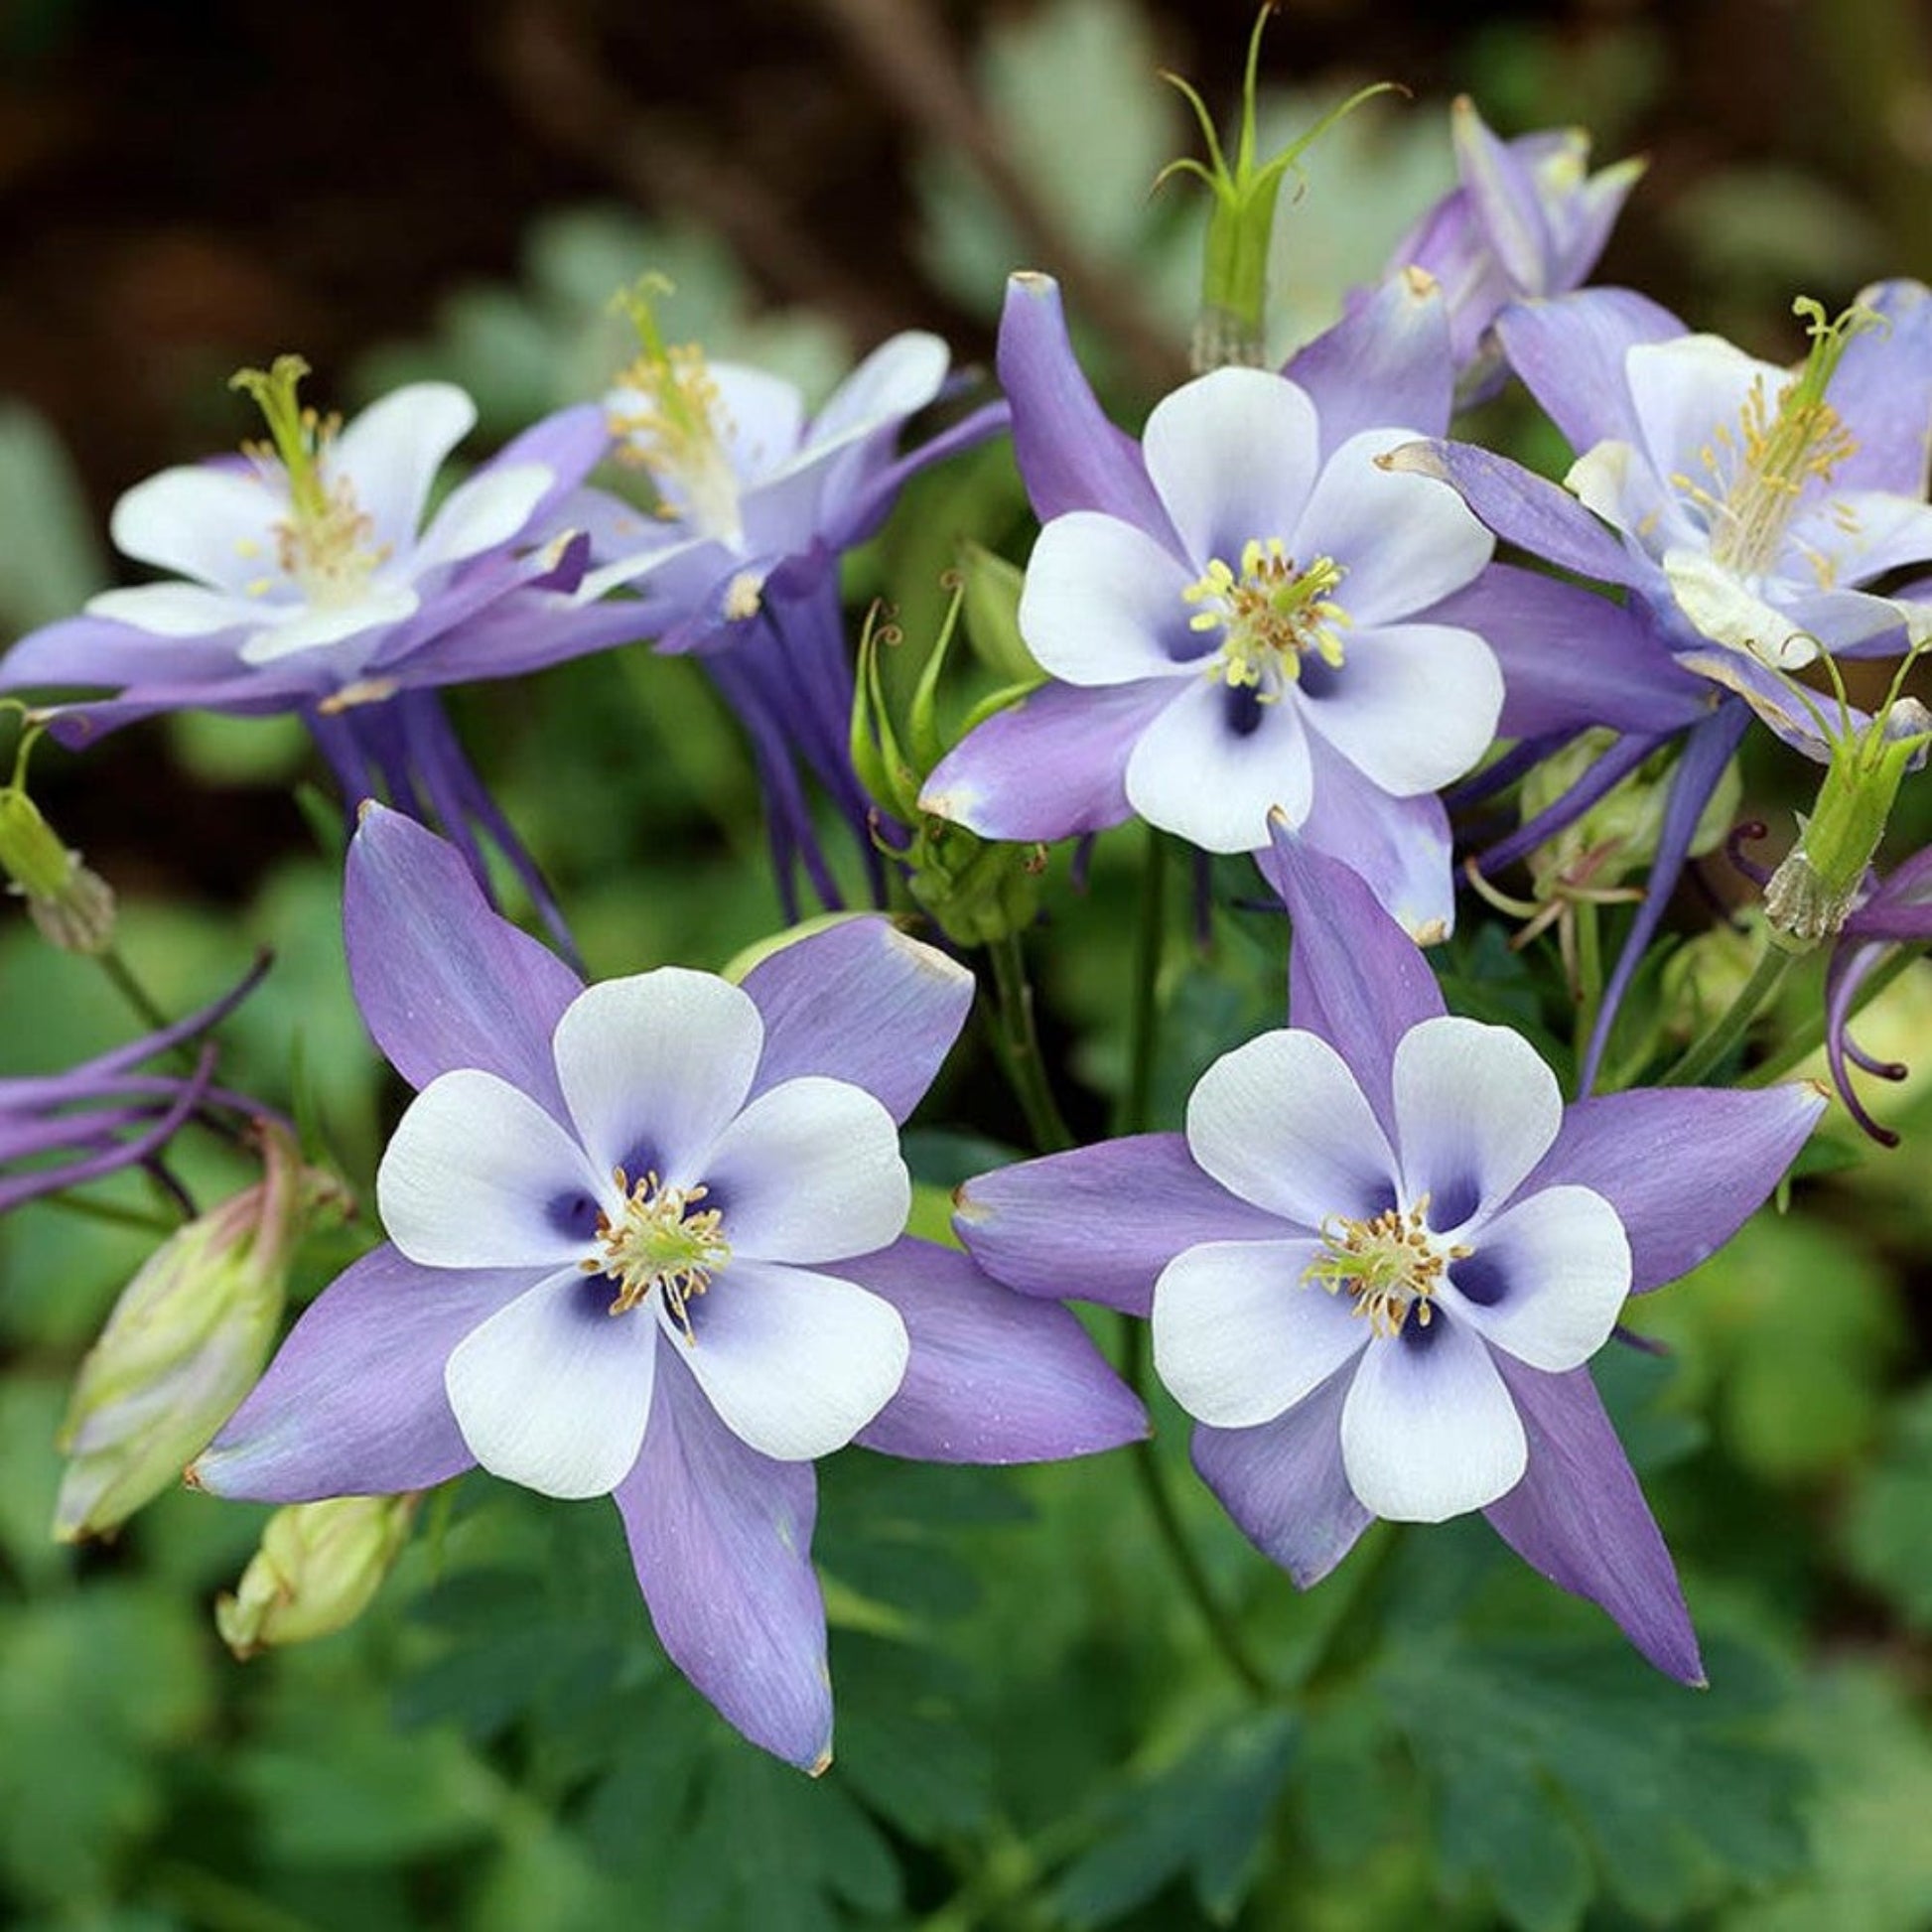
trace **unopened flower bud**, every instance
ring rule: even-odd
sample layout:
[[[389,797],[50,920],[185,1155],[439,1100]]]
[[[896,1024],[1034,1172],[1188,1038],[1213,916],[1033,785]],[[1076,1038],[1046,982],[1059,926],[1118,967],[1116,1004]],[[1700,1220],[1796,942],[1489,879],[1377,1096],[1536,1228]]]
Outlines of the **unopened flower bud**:
[[[286,1131],[265,1123],[258,1129],[266,1167],[263,1179],[174,1233],[149,1257],[121,1295],[104,1328],[80,1366],[58,1445],[69,1460],[57,1501],[53,1534],[68,1543],[110,1531],[180,1477],[183,1466],[205,1447],[258,1377],[280,1319],[290,1259],[308,1218],[321,1207],[346,1205],[334,1176],[304,1167]]]
[[[1659,1014],[1665,1032],[1673,1040],[1688,1042],[1704,1035],[1730,1010],[1749,982],[1763,947],[1762,920],[1754,919],[1741,923],[1724,921],[1688,937],[1665,961],[1660,976]]]
[[[345,1628],[365,1610],[405,1545],[419,1498],[412,1493],[395,1496],[350,1496],[284,1506],[269,1519],[260,1546],[233,1591],[220,1594],[214,1612],[217,1631],[232,1652],[243,1660],[268,1647],[312,1641]]]
[[[64,950],[89,954],[105,952],[113,941],[114,896],[104,881],[81,863],[79,855],[66,847],[24,788],[17,783],[0,787],[0,868],[8,877],[11,891],[26,899],[29,912],[44,936]]]

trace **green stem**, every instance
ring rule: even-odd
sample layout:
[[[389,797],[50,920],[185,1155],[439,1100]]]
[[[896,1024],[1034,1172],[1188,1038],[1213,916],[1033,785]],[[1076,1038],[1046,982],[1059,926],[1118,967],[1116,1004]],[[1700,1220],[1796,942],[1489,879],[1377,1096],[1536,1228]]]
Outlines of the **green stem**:
[[[1195,1607],[1218,1654],[1251,1697],[1262,1703],[1272,1696],[1272,1682],[1253,1657],[1233,1615],[1215,1591],[1189,1542],[1153,1441],[1145,1438],[1131,1446],[1135,1473],[1156,1528],[1181,1586]],[[1124,1314],[1122,1321],[1129,1383],[1146,1398],[1149,1373],[1147,1322]]]
[[[1766,945],[1750,978],[1724,1015],[1661,1078],[1659,1085],[1694,1084],[1721,1063],[1742,1039],[1761,1007],[1774,995],[1800,956],[1777,945]]]
[[[1816,1010],[1764,1063],[1752,1069],[1739,1084],[1754,1088],[1771,1084],[1787,1074],[1823,1044],[1828,1027],[1822,999]],[[1901,945],[1865,978],[1854,1000],[1847,1022],[1864,1010],[1924,954],[1917,945]]]
[[[1158,989],[1165,934],[1165,904],[1166,843],[1161,833],[1149,824],[1130,1023],[1129,1074],[1115,1130],[1122,1135],[1145,1132],[1151,1112],[1158,1016]]]
[[[1019,935],[1010,933],[989,944],[998,1006],[998,1039],[1008,1079],[1025,1115],[1037,1151],[1043,1154],[1067,1151],[1074,1146],[1074,1138],[1065,1124],[1047,1080],[1035,1022],[1033,997]]]
[[[1577,1064],[1581,1069],[1593,1032],[1601,999],[1603,978],[1598,907],[1593,901],[1585,900],[1577,906],[1576,927],[1578,977],[1576,1026],[1574,1042]]]
[[[140,982],[116,947],[111,946],[94,956],[111,983],[147,1028],[154,1032],[164,1031],[170,1024],[169,1018]],[[186,1053],[190,1066],[194,1063],[194,1050],[185,1043],[177,1050]]]

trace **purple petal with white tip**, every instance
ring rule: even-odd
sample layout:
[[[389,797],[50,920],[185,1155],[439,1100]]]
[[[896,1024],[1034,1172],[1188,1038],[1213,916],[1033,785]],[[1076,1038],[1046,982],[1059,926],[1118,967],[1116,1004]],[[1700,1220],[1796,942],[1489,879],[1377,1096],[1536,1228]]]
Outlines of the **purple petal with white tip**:
[[[811,1464],[777,1462],[751,1449],[719,1419],[688,1374],[666,1361],[638,1461],[616,1491],[639,1584],[660,1641],[673,1662],[733,1725],[756,1744],[815,1774],[831,1760],[832,1711],[823,1602],[809,1557],[817,1500]]]
[[[347,857],[344,919],[349,970],[357,1003],[377,1044],[407,1081],[419,1088],[453,1068],[472,1067],[494,1073],[540,1101],[560,1122],[568,1118],[553,1066],[551,1038],[565,1008],[582,991],[581,982],[553,953],[493,911],[455,848],[403,814],[372,803],[364,806]]]
[[[1792,1083],[1761,1090],[1640,1089],[1593,1097],[1571,1106],[1555,1141],[1526,1184],[1526,1191],[1567,1182],[1581,1184],[1607,1198],[1625,1229],[1632,1253],[1631,1293],[1645,1293],[1676,1279],[1717,1251],[1769,1195],[1804,1143],[1827,1103],[1816,1086]]]
[[[1637,1650],[1658,1669],[1682,1683],[1701,1687],[1706,1681],[1698,1646],[1671,1558],[1586,1367],[1551,1376],[1504,1359],[1497,1363],[1529,1438],[1529,1466],[1521,1482],[1485,1510],[1491,1524],[1517,1554],[1558,1587],[1597,1603],[1617,1622]]]
[[[907,1237],[875,1254],[839,1264],[840,1273],[896,1307],[909,1335],[910,1353],[904,1377],[888,1406],[854,1440],[875,1450],[924,1460],[994,1464],[1057,1459],[1096,1452],[1144,1438],[1150,1430],[1145,1409],[1105,1361],[1077,1319],[1064,1309],[1003,1289],[955,1250]]]
[[[977,1263],[997,1280],[1025,1294],[1052,1300],[1085,1300],[1145,1316],[1150,1309],[1157,1277],[1181,1250],[1207,1240],[1277,1240],[1287,1231],[1279,1218],[1231,1194],[1199,1169],[1180,1134],[1148,1134],[1023,1162],[971,1179],[958,1190],[954,1227]]]
[[[255,1389],[193,1467],[190,1481],[218,1495],[281,1503],[348,1494],[386,1494],[429,1487],[473,1466],[476,1458],[464,1441],[445,1391],[445,1364],[464,1338],[535,1284],[543,1271],[524,1269],[451,1271],[418,1267],[386,1243],[350,1266],[301,1316]]]

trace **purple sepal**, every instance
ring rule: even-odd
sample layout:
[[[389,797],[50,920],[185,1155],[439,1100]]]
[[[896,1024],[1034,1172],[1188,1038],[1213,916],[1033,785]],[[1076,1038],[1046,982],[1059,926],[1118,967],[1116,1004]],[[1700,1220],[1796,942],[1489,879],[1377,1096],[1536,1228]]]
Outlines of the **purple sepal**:
[[[756,1744],[816,1775],[830,1761],[832,1717],[824,1606],[809,1555],[817,1502],[813,1463],[777,1461],[752,1450],[718,1417],[669,1343],[660,1337],[658,1370],[647,1430],[638,1461],[615,1492],[640,1587],[657,1634],[671,1660],[732,1725]]]
[[[606,411],[597,403],[582,403],[559,410],[530,426],[482,467],[492,472],[533,463],[551,472],[552,483],[524,520],[523,533],[550,528],[555,511],[581,486],[584,480],[608,454],[612,443]]]
[[[955,1229],[979,1266],[1006,1286],[1042,1299],[1091,1301],[1140,1316],[1149,1314],[1156,1277],[1183,1249],[1206,1241],[1280,1238],[1281,1220],[1231,1194],[1196,1166],[1181,1134],[1139,1135],[1012,1165],[964,1182],[956,1197]]]
[[[551,1053],[551,1036],[565,1008],[583,989],[576,975],[551,952],[491,909],[456,849],[401,813],[371,802],[365,805],[347,857],[344,929],[353,992],[373,1038],[404,1078],[419,1088],[451,1068],[474,1067],[497,1074],[568,1120]]]
[[[1557,484],[1511,461],[1472,444],[1444,440],[1403,445],[1386,459],[1391,468],[1438,479],[1455,488],[1469,508],[1492,532],[1532,555],[1595,580],[1623,586],[1656,584],[1659,572],[1645,557],[1628,549],[1574,496]]]
[[[1677,1088],[1636,1089],[1585,1099],[1568,1108],[1558,1138],[1520,1191],[1524,1196],[1557,1184],[1582,1184],[1607,1198],[1622,1222],[1632,1250],[1631,1293],[1646,1293],[1680,1277],[1719,1249],[1768,1196],[1806,1140],[1827,1103],[1823,1090],[1809,1083],[1788,1083],[1760,1090]]]
[[[899,1311],[911,1342],[904,1380],[885,1409],[855,1440],[871,1449],[922,1460],[995,1464],[1052,1460],[1098,1452],[1145,1437],[1151,1428],[1143,1405],[1110,1368],[1077,1319],[1063,1308],[1000,1288],[958,1251],[907,1237],[873,1255],[832,1265],[833,1272],[877,1293]]]
[[[1262,868],[1287,907],[1293,925],[1289,975],[1289,1022],[1326,1039],[1350,1066],[1386,1132],[1395,1133],[1389,1074],[1396,1045],[1411,1028],[1446,1012],[1440,988],[1420,949],[1376,901],[1371,890],[1348,866],[1311,849],[1277,820],[1271,853],[1262,856]]]
[[[1375,898],[1417,942],[1436,943],[1453,930],[1454,902],[1450,827],[1443,800],[1433,792],[1394,798],[1377,787],[1354,765],[1311,736],[1311,755],[1316,770],[1312,804],[1297,835],[1306,846],[1342,863],[1364,881]],[[1272,852],[1257,855],[1264,874],[1271,876]]]
[[[1609,439],[1639,444],[1641,438],[1625,372],[1626,352],[1635,345],[1672,340],[1687,334],[1684,325],[1667,310],[1631,290],[1597,287],[1553,299],[1520,302],[1503,309],[1495,328],[1511,365],[1579,455]]]
[[[1884,326],[1855,332],[1831,379],[1830,398],[1838,414],[1854,431],[1857,446],[1833,471],[1834,489],[1880,489],[1922,500],[1926,492],[1928,455],[1926,425],[1932,418],[1932,292],[1917,281],[1894,280],[1863,290],[1858,299],[1884,318]]]
[[[1140,735],[1178,694],[1173,680],[1158,678],[1106,688],[1049,683],[978,724],[929,773],[920,798],[921,808],[964,825],[985,837],[1020,842],[1050,841],[1108,829],[1133,815],[1125,790],[1125,768]]]
[[[118,685],[156,679],[196,681],[216,678],[235,669],[237,631],[214,637],[168,638],[118,621],[82,615],[51,623],[24,635],[0,661],[0,691],[32,686]]]
[[[1846,938],[1898,940],[1908,942],[1932,939],[1932,846],[1928,846],[1899,864],[1882,881],[1868,897],[1851,913],[1843,930]]]
[[[906,936],[886,918],[864,914],[802,937],[763,958],[744,977],[743,986],[759,1008],[766,1032],[753,1094],[801,1075],[823,1074],[856,1084],[874,1095],[901,1123],[922,1097],[965,1023],[974,998],[973,974],[943,953]]]
[[[1327,331],[1299,350],[1282,371],[1310,394],[1317,407],[1320,459],[1324,464],[1348,438],[1363,430],[1400,426],[1434,438],[1446,433],[1452,409],[1454,378],[1448,310],[1439,285],[1429,275],[1399,272],[1390,276]]]
[[[1225,1429],[1197,1424],[1190,1444],[1195,1469],[1248,1539],[1305,1589],[1321,1581],[1348,1553],[1372,1519],[1347,1482],[1341,1458],[1341,1411],[1356,1368],[1352,1361],[1275,1420],[1249,1428]]]
[[[1586,1367],[1555,1375],[1528,1368],[1500,1349],[1492,1352],[1529,1437],[1528,1470],[1515,1488],[1484,1511],[1497,1533],[1534,1569],[1564,1589],[1597,1603],[1614,1619],[1639,1653],[1666,1675],[1697,1688],[1707,1683],[1695,1634],[1670,1556]]]
[[[886,465],[859,485],[825,533],[823,546],[828,564],[841,553],[875,535],[901,489],[920,472],[980,444],[1011,427],[1011,407],[1005,400],[984,404],[927,441]]]
[[[1881,1146],[1897,1147],[1900,1138],[1896,1131],[1882,1125],[1866,1108],[1852,1079],[1853,1065],[1877,1078],[1900,1079],[1910,1070],[1898,1062],[1880,1062],[1863,1052],[1850,1035],[1849,1028],[1857,998],[1865,980],[1889,949],[1885,941],[1841,942],[1834,950],[1828,966],[1825,987],[1827,1060],[1832,1079],[1843,1104],[1861,1129]]]
[[[1525,857],[1569,827],[1639,768],[1667,740],[1668,735],[1626,735],[1615,740],[1558,798],[1476,855],[1482,872],[1493,873]]]
[[[222,1496],[282,1503],[352,1494],[386,1494],[429,1487],[474,1466],[445,1393],[444,1372],[449,1355],[466,1336],[541,1278],[542,1269],[450,1270],[421,1267],[386,1243],[351,1265],[302,1315],[254,1390],[188,1473],[191,1483]]]
[[[1071,348],[1056,282],[1044,274],[1022,272],[1010,276],[999,332],[996,367],[1012,406],[1015,458],[1039,522],[1076,509],[1100,510],[1156,534],[1178,550],[1167,513],[1150,483],[1138,443],[1111,423],[1101,409]]]
[[[1505,738],[1536,738],[1593,725],[1646,734],[1680,731],[1709,709],[1709,684],[1681,669],[1656,630],[1623,606],[1574,583],[1508,564],[1491,564],[1466,588],[1430,610],[1429,620],[1471,629],[1486,638],[1502,667],[1506,691],[1497,734]]]

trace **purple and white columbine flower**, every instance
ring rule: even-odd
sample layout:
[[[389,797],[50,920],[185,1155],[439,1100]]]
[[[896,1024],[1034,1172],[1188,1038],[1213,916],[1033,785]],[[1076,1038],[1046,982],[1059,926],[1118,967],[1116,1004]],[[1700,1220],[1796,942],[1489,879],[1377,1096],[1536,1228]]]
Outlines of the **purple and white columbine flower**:
[[[1589,173],[1589,137],[1581,129],[1544,130],[1503,142],[1489,129],[1467,96],[1453,102],[1450,124],[1459,186],[1434,205],[1390,253],[1388,273],[1419,266],[1440,282],[1449,308],[1451,348],[1464,397],[1472,401],[1494,392],[1505,373],[1491,327],[1505,306],[1519,299],[1560,295],[1581,286],[1594,267],[1623,205],[1647,164],[1638,157]]]
[[[191,1473],[215,1493],[283,1502],[426,1488],[476,1464],[553,1497],[615,1496],[654,1624],[669,1654],[732,1723],[761,1746],[817,1770],[830,1756],[824,1609],[808,1557],[816,1497],[810,1460],[850,1442],[924,1459],[998,1462],[1083,1454],[1145,1434],[1145,1415],[1068,1313],[1010,1296],[955,1252],[901,1236],[910,1192],[896,1134],[962,1025],[973,994],[969,973],[877,917],[846,921],[768,955],[739,985],[673,967],[585,988],[555,956],[490,911],[453,851],[400,815],[368,807],[350,850],[345,920],[355,993],[377,1041],[419,1092],[382,1160],[377,1198],[390,1241],[351,1267],[304,1314],[260,1384]]]
[[[1705,1259],[1763,1201],[1824,1106],[1816,1089],[1630,1091],[1563,1107],[1554,1078],[1525,1041],[1507,1031],[1449,1017],[1425,961],[1349,871],[1278,833],[1276,863],[1294,922],[1290,1028],[1248,1043],[1210,1068],[1189,1102],[1186,1135],[1150,1134],[1021,1165],[966,1183],[956,1223],[971,1252],[993,1276],[1031,1294],[1083,1297],[1153,1318],[1157,1367],[1196,1426],[1194,1464],[1250,1540],[1308,1587],[1338,1563],[1374,1515],[1432,1521],[1477,1508],[1540,1573],[1608,1610],[1647,1659],[1684,1682],[1701,1680],[1699,1653],[1669,1557],[1590,1380],[1586,1360],[1608,1337],[1626,1294],[1654,1290]]]
[[[336,773],[346,810],[373,792],[438,820],[483,878],[474,821],[523,874],[555,931],[563,929],[538,874],[457,743],[433,687],[522,672],[637,635],[635,612],[576,597],[587,551],[560,520],[559,505],[607,450],[601,414],[588,406],[545,419],[457,486],[424,521],[435,475],[476,421],[471,398],[449,383],[416,383],[388,394],[339,430],[299,403],[300,358],[286,357],[248,383],[265,413],[272,440],[239,458],[170,469],[126,491],[111,516],[112,537],[123,554],[177,577],[95,596],[83,615],[30,633],[0,663],[0,687],[115,686],[115,697],[63,705],[55,712],[55,734],[75,745],[131,720],[185,707],[245,715],[297,711]]]
[[[907,420],[946,393],[949,356],[944,342],[925,332],[905,332],[878,346],[810,416],[795,385],[754,366],[707,360],[695,346],[666,347],[645,306],[636,313],[646,349],[604,401],[619,457],[644,471],[659,500],[654,517],[602,492],[586,491],[572,504],[593,537],[593,587],[628,585],[644,603],[640,623],[666,650],[694,650],[748,732],[765,795],[775,868],[786,906],[796,916],[795,866],[801,865],[826,906],[843,902],[813,829],[799,768],[801,759],[851,824],[879,894],[884,876],[866,825],[873,804],[852,768],[848,740],[855,685],[835,568],[842,553],[876,533],[904,483],[917,472],[996,433],[1006,422],[1005,404],[985,406],[901,456],[897,447]]]
[[[1503,700],[1503,681],[1479,621],[1493,542],[1449,491],[1410,488],[1381,462],[1414,422],[1448,422],[1452,374],[1441,293],[1422,275],[1399,279],[1295,359],[1288,375],[1229,367],[1193,380],[1156,406],[1138,447],[1102,419],[1066,346],[1052,285],[1037,277],[1015,278],[1002,327],[1001,371],[1014,401],[1016,450],[1043,528],[1029,564],[1019,623],[1050,683],[971,731],[930,774],[920,807],[991,838],[1032,842],[1096,831],[1136,814],[1212,852],[1260,850],[1273,810],[1368,877],[1414,932],[1441,936],[1453,919],[1448,823],[1435,789],[1467,771],[1490,746]]]

